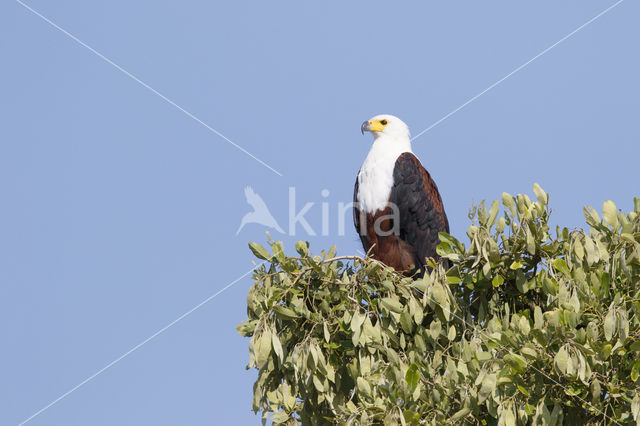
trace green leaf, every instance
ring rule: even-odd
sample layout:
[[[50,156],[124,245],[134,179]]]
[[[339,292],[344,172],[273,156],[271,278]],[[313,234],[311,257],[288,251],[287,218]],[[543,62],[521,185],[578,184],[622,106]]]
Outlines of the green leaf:
[[[600,400],[601,394],[601,387],[600,382],[596,379],[592,380],[591,388],[592,402],[595,406]]]
[[[534,327],[537,329],[543,329],[544,325],[544,323],[542,311],[540,307],[536,305],[534,309]]]
[[[619,334],[620,341],[624,342],[627,338],[629,334],[629,323],[626,310],[623,308],[619,311],[617,311],[617,322],[616,327]]]
[[[285,361],[284,360],[284,355],[282,346],[280,340],[277,335],[278,334],[272,333],[271,332],[273,350],[281,362]]]
[[[482,351],[478,351],[480,352],[476,352],[476,357],[478,361],[482,362],[487,361],[493,359],[493,357],[491,353]]]
[[[492,281],[493,288],[494,287],[498,287],[503,284],[504,280],[504,278],[500,275],[495,275]]]
[[[464,406],[464,407],[456,412],[450,419],[452,423],[454,423],[464,418],[469,415],[472,411],[468,406]]]
[[[574,251],[578,259],[581,260],[584,258],[584,254],[585,254],[583,245],[582,244],[579,239],[575,239],[574,244]]]
[[[447,243],[454,252],[463,252],[464,250],[464,245],[458,240],[453,236],[447,233],[443,232],[439,232],[438,235],[441,242]]]
[[[408,334],[411,334],[414,323],[412,318],[408,311],[403,311],[400,316],[400,323],[404,332]]]
[[[436,320],[432,321],[430,325],[430,333],[431,337],[435,340],[437,340],[441,332],[442,328],[441,322],[440,321],[436,319]]]
[[[538,354],[536,350],[527,347],[523,347],[521,350],[522,354],[529,358],[530,359],[536,359],[538,356]]]
[[[570,277],[570,272],[568,267],[564,259],[560,258],[556,258],[558,259],[554,259],[552,263],[555,269],[556,269],[563,274],[568,277]]]
[[[447,305],[448,307],[449,303],[449,300],[445,291],[444,287],[438,282],[437,282],[433,284],[432,294],[433,298],[438,305],[442,306]]]
[[[400,360],[396,351],[391,348],[387,347],[386,350],[386,354],[388,359],[390,363],[396,365],[400,364]]]
[[[330,343],[331,336],[326,322],[323,322],[323,330],[324,338],[327,343]]]
[[[516,422],[515,414],[512,406],[508,406],[510,407],[505,407],[502,412],[501,419],[502,420],[501,424],[505,426],[515,426]]]
[[[523,373],[526,369],[527,364],[525,359],[522,356],[512,353],[508,354],[505,354],[503,358],[506,363],[515,370],[520,373]]]
[[[584,248],[587,253],[587,262],[591,265],[597,262],[600,258],[600,253],[597,248],[592,239],[586,236],[585,235],[584,242]]]
[[[277,315],[283,319],[295,319],[299,317],[294,311],[290,309],[280,305],[277,305],[273,307],[273,312]]]
[[[414,297],[411,297],[409,301],[409,306],[411,315],[412,315],[416,325],[421,325],[422,321],[424,317],[424,312],[422,307],[420,303],[418,303]]]
[[[376,343],[380,343],[382,339],[381,337],[381,333],[379,325],[379,321],[374,327],[369,317],[367,316],[363,325],[363,332],[367,337],[371,338],[372,341]]]
[[[251,250],[256,257],[263,260],[268,260],[272,257],[270,253],[263,247],[259,244],[254,242],[250,242],[249,245],[250,250]]]
[[[603,216],[606,222],[613,227],[617,228],[619,224],[617,214],[617,208],[613,201],[609,200],[603,203]]]
[[[591,207],[586,207],[583,209],[583,213],[589,224],[593,226],[599,224],[601,220],[599,215],[595,209]]]
[[[554,358],[554,364],[557,370],[563,374],[567,374],[569,362],[569,355],[567,350],[565,346],[562,346]]]
[[[554,296],[558,294],[558,285],[550,278],[545,274],[542,278],[541,280],[541,284],[544,291],[548,294]]]
[[[417,386],[419,381],[420,375],[420,373],[418,367],[415,363],[414,363],[409,366],[405,375],[405,379],[408,385],[409,385],[409,389],[413,392]]]
[[[604,324],[604,331],[606,341],[611,341],[613,336],[616,331],[616,319],[615,310],[612,306],[607,313],[605,317]]]
[[[633,365],[631,369],[631,372],[630,377],[632,381],[636,382],[640,374],[640,360],[637,360]]]
[[[638,422],[639,419],[640,421],[640,394],[636,392],[636,393],[631,403],[631,411],[634,421]]]
[[[324,382],[322,379],[315,374],[314,374],[312,378],[314,386],[318,392],[323,392],[325,391]]]
[[[514,199],[511,195],[503,191],[502,195],[502,199],[503,205],[509,209],[511,211],[512,215],[515,214]]]
[[[357,382],[356,380],[357,385],[358,393],[363,396],[370,396],[371,394],[371,388],[369,383],[362,377],[357,377]]]
[[[403,309],[402,305],[397,299],[389,297],[388,297],[381,299],[381,304],[389,310],[396,313],[401,313]]]
[[[271,420],[273,424],[277,424],[284,423],[288,420],[290,416],[286,412],[282,411],[275,413],[271,416]]]
[[[426,292],[426,287],[427,283],[425,280],[425,278],[421,278],[411,283],[410,286],[418,290],[423,293]]]
[[[548,202],[548,194],[544,192],[545,191],[541,188],[539,184],[535,183],[534,182],[533,188],[534,194],[535,192],[536,197],[541,204],[546,205]]]
[[[536,246],[535,239],[533,235],[529,226],[527,226],[526,229],[526,242],[527,252],[532,255],[535,255],[536,251]]]
[[[440,242],[436,248],[436,252],[439,256],[447,258],[453,257],[456,261],[459,259],[459,255],[455,254],[453,249],[449,243],[445,242]]]
[[[355,333],[360,332],[361,327],[364,322],[367,316],[363,314],[358,311],[356,311],[355,313],[354,311],[350,324],[350,329]]]
[[[499,211],[499,204],[498,200],[494,200],[491,205],[489,213],[488,221],[487,222],[487,228],[491,228],[495,222],[496,219]]]
[[[269,330],[265,330],[258,338],[254,346],[256,362],[260,369],[267,361],[270,354],[272,345],[271,333]]]
[[[297,241],[295,244],[295,248],[298,253],[302,256],[308,256],[309,252],[309,242]]]
[[[600,348],[599,355],[600,359],[604,360],[608,359],[611,353],[612,349],[612,348],[611,344],[605,344]]]
[[[452,341],[455,339],[456,335],[456,330],[454,325],[451,325],[448,332],[447,336],[448,340]]]
[[[478,401],[481,402],[485,401],[492,393],[496,388],[497,383],[497,379],[495,374],[487,374],[482,382],[482,384],[478,393]]]
[[[518,260],[516,260],[511,263],[510,268],[512,270],[517,270],[522,268],[523,266],[523,264]]]

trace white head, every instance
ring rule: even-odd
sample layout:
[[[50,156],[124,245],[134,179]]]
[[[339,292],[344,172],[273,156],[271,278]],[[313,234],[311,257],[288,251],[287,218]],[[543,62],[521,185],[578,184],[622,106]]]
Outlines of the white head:
[[[394,116],[385,114],[380,114],[362,123],[361,130],[364,135],[364,131],[368,131],[372,133],[375,140],[382,136],[387,136],[396,139],[410,139],[410,133],[407,125],[400,119]]]
[[[412,152],[411,147],[410,134],[407,125],[398,118],[390,115],[378,115],[363,123],[361,128],[363,135],[366,130],[374,135],[374,141],[358,175],[359,188],[357,197],[362,209],[367,212],[373,212],[386,208],[394,181],[394,170],[396,162],[399,156],[406,152]]]

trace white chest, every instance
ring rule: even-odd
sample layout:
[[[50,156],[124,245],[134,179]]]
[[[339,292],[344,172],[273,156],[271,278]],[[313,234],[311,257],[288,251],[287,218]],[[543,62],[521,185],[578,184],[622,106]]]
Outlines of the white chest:
[[[374,143],[361,168],[358,178],[358,183],[359,187],[357,196],[361,209],[368,213],[373,213],[378,210],[386,208],[394,181],[393,176],[396,161],[401,154],[405,152],[411,152],[410,142],[407,137],[406,142],[379,137]]]

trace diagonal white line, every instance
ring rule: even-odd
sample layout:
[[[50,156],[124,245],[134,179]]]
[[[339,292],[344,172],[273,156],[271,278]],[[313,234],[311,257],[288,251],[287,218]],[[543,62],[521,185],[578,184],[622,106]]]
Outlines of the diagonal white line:
[[[21,422],[18,426],[24,425],[68,396],[72,393],[98,376],[137,350],[141,347],[179,322],[200,308],[235,284],[242,280],[261,264],[258,264],[256,267],[252,267],[251,269],[222,288],[177,318],[118,357],[93,374],[82,381],[39,410],[29,417]]]
[[[123,68],[119,65],[90,46],[49,19],[20,0],[16,0],[16,2],[79,44],[84,47],[109,64],[147,89],[152,92],[171,105],[221,138],[239,150],[264,166],[279,176],[284,176],[280,172],[269,165],[241,146],[234,142],[226,136],[203,121],[190,112],[173,101]]]
[[[623,2],[625,0],[618,0],[618,1],[598,14],[556,42],[542,51],[538,54],[512,71],[496,82],[491,85],[481,92],[474,96],[464,103],[434,123],[419,133],[411,139],[413,141],[432,129],[488,92],[545,54],[595,21]]]

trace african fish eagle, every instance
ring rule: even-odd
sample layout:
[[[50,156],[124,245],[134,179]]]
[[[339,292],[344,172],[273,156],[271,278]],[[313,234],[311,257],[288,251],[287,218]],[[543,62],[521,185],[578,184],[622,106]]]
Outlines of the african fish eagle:
[[[374,142],[365,160],[358,173],[354,190],[354,222],[365,251],[375,258],[399,271],[411,275],[424,273],[426,269],[426,257],[437,258],[436,249],[439,242],[438,232],[449,232],[449,226],[439,191],[431,176],[412,152],[410,134],[408,126],[398,118],[390,115],[378,115],[362,123],[361,132],[370,131],[374,137]]]

